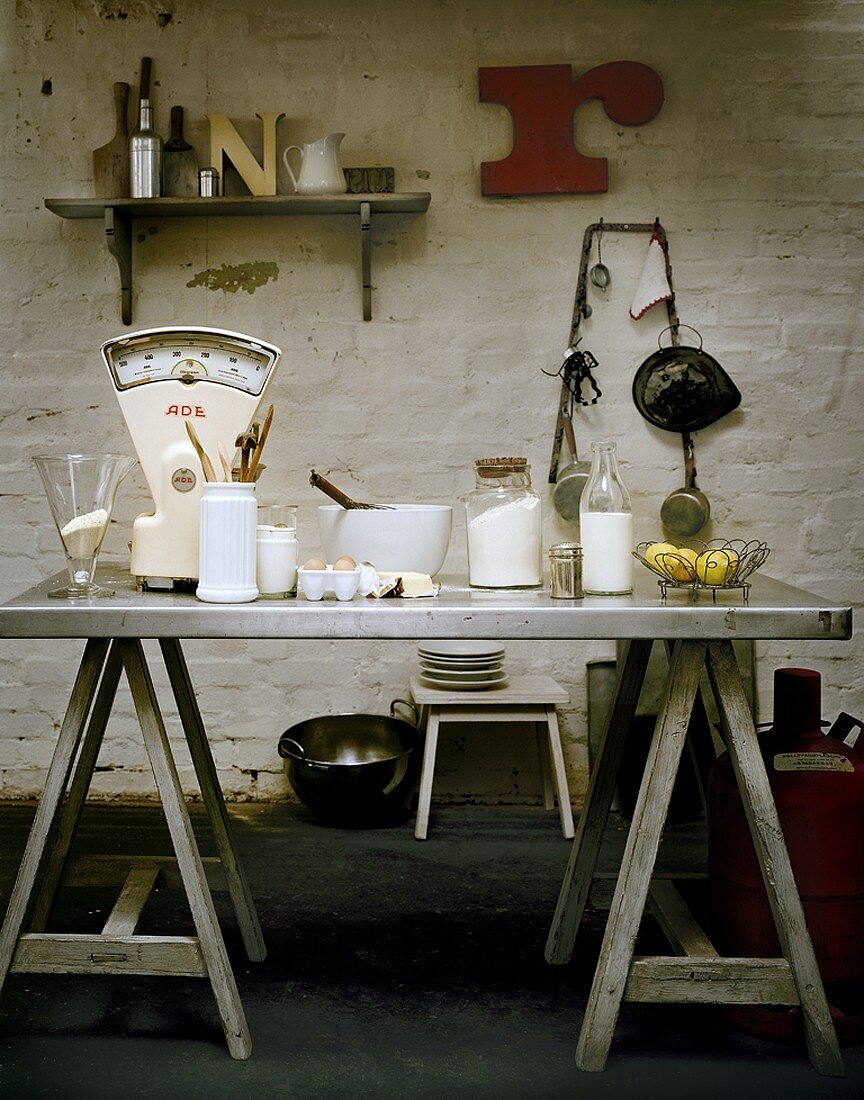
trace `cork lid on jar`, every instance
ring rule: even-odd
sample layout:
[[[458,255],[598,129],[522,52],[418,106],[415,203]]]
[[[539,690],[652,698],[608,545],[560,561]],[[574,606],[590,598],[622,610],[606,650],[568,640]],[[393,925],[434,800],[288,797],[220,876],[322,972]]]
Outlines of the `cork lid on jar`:
[[[508,457],[488,457],[475,459],[475,470],[480,477],[499,478],[512,474],[526,472],[528,465],[527,458],[523,456],[510,456]]]

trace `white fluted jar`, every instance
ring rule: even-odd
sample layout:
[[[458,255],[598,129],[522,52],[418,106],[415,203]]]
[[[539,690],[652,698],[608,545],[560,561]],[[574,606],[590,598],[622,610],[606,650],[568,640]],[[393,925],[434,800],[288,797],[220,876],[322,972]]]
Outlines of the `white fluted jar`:
[[[199,581],[196,594],[201,601],[217,603],[240,603],[255,600],[258,596],[256,577],[256,536],[257,514],[256,487],[255,482],[205,482],[200,503]]]

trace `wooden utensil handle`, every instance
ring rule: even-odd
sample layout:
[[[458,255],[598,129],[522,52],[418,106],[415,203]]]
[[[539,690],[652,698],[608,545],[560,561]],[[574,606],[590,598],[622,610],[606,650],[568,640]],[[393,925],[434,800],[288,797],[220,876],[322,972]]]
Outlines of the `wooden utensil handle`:
[[[124,82],[115,82],[113,86],[115,121],[115,138],[128,139],[128,108],[130,85]]]
[[[318,489],[346,509],[352,509],[354,502],[347,495],[318,473],[313,469],[310,475],[310,485]]]
[[[207,482],[216,482],[218,479],[216,475],[215,469],[200,440],[189,420],[184,421],[187,433],[200,460],[205,479]]]
[[[274,413],[274,407],[271,403],[267,411],[259,436],[257,443],[250,459],[247,480],[252,481],[259,465],[264,446],[271,427]]]
[[[165,142],[164,151],[171,151],[182,152],[194,148],[183,138],[183,130],[184,112],[182,106],[172,106],[170,114],[170,138]]]
[[[139,106],[141,100],[150,98],[150,89],[152,65],[152,58],[143,56],[141,64],[141,71],[139,89]]]

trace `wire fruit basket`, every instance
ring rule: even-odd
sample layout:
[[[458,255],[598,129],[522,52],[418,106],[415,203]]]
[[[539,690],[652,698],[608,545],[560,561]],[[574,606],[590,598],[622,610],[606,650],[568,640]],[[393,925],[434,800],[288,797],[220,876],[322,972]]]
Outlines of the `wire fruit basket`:
[[[717,591],[742,590],[746,602],[750,586],[748,579],[766,560],[770,552],[766,543],[758,540],[726,540],[716,539],[705,543],[692,543],[688,546],[676,547],[672,544],[663,542],[640,542],[632,553],[649,571],[656,575],[664,598],[669,588],[687,590],[691,592],[710,591],[715,600]]]

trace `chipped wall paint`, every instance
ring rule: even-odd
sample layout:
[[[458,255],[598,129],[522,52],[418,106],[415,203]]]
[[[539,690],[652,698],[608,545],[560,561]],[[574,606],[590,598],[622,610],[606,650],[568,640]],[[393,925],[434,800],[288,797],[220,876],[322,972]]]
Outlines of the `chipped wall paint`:
[[[188,288],[205,287],[212,291],[221,291],[225,293],[235,293],[240,289],[251,295],[257,289],[278,278],[279,269],[277,264],[272,262],[248,262],[234,265],[223,264],[218,268],[210,268],[198,273],[185,284]]]

